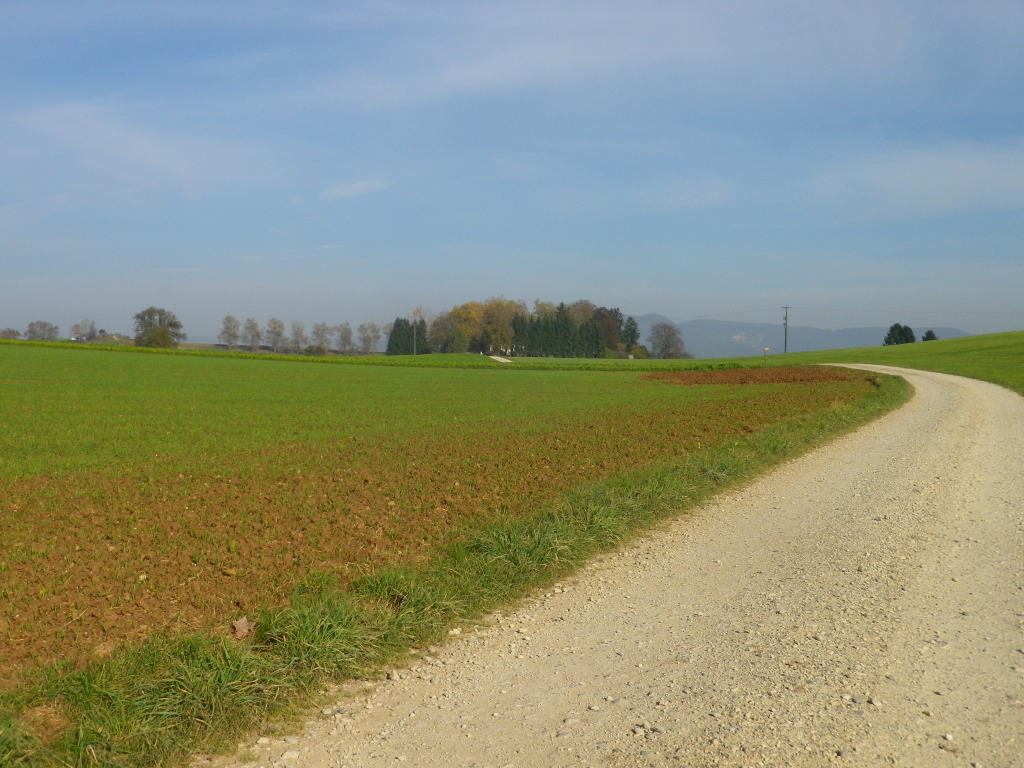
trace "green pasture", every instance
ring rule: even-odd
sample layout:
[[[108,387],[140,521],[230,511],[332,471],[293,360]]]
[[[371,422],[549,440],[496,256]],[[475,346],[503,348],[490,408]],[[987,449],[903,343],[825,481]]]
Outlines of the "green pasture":
[[[856,362],[894,365],[962,375],[994,382],[1024,393],[1024,331],[1010,332],[900,345],[806,352],[723,359],[670,360],[576,359],[550,358],[512,358],[512,363],[500,363],[480,354],[434,354],[414,356],[400,356],[312,357],[206,349],[161,350],[58,343],[0,341],[0,364],[7,349],[32,347],[42,349],[70,348],[86,353],[127,352],[158,357],[201,357],[349,366],[527,370],[568,371],[652,371],[812,364],[836,362]]]
[[[894,365],[963,375],[994,382],[1024,394],[1024,335],[1023,331],[893,346],[783,354],[725,360],[586,360],[518,358],[505,365],[480,355],[369,356],[358,358],[314,358],[184,350],[165,354],[131,348],[108,349],[58,344],[0,343],[0,477],[172,461],[187,467],[215,463],[242,449],[290,441],[304,442],[370,434],[397,435],[464,424],[465,428],[525,429],[559,413],[681,397],[658,387],[625,387],[621,378],[601,373],[720,367],[856,362]]]
[[[637,386],[634,379],[576,370],[523,371],[496,363],[484,368],[309,364],[307,358],[263,359],[226,355],[139,354],[134,351],[0,343],[0,477],[173,462],[184,467],[209,468],[241,451],[273,444],[345,439],[354,435],[394,437],[418,431],[445,429],[531,429],[563,414],[649,402],[653,405],[698,396],[695,390],[680,391],[658,386]]]
[[[1024,331],[1011,332],[881,347],[808,352],[768,357],[772,364],[784,365],[835,362],[870,363],[919,369],[964,376],[994,382],[1024,395]],[[748,359],[739,362],[752,365],[754,359]]]
[[[655,360],[515,358],[504,367],[557,370],[640,371],[800,365],[830,363],[871,363],[921,369],[970,377],[997,383],[1024,395],[1024,331],[1009,332],[899,345],[806,352],[734,358],[682,360]],[[432,364],[433,359],[447,357],[443,355],[426,355],[422,364]],[[395,365],[407,360],[412,364],[419,363],[413,358],[391,358]],[[456,359],[449,364],[460,365]]]
[[[1024,395],[1024,331],[1010,332],[900,345],[805,352],[722,359],[672,360],[585,360],[576,361],[535,358],[515,358],[510,365],[525,365],[538,368],[548,367],[611,370],[644,370],[776,366],[834,363],[869,363],[921,369],[970,377],[997,383]]]

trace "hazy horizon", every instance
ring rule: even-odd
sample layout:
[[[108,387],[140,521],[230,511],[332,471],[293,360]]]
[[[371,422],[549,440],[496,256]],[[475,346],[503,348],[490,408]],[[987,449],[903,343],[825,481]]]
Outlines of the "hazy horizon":
[[[778,320],[748,320],[737,317],[695,317],[673,318],[658,311],[635,313],[624,310],[624,315],[639,318],[652,315],[664,317],[678,325],[701,320],[716,320],[783,327],[781,309]],[[53,323],[59,327],[61,338],[68,338],[72,324],[91,319],[99,330],[132,336],[132,318],[120,325],[101,323],[91,316],[84,316],[62,323],[46,317],[35,317],[30,322],[41,320]],[[328,322],[332,327],[348,321],[354,333],[359,322],[373,321],[382,326],[405,314],[382,318],[365,318],[350,320],[344,319],[334,322],[321,318],[304,319],[274,315],[256,319],[263,328],[271,316],[283,320],[289,329],[291,320],[302,321],[308,334],[316,322]],[[893,323],[885,322],[830,326],[815,324],[798,320],[799,313],[794,314],[792,307],[789,316],[791,330],[803,327],[831,331],[870,328],[886,328]],[[941,322],[921,323],[904,322],[898,319],[892,321],[910,325],[919,337],[927,329],[949,328],[965,331],[971,335],[1015,331],[1021,328],[1007,328],[999,330],[976,332],[957,326]],[[191,331],[187,323],[182,322],[189,341],[200,343],[215,343],[221,328],[220,323],[208,330]],[[27,322],[20,326],[0,323],[0,328],[13,328],[24,333]],[[427,318],[435,317],[437,312],[426,310]],[[245,320],[243,316],[235,316],[240,320]],[[760,310],[757,314],[769,314]],[[382,345],[387,337],[382,337]]]

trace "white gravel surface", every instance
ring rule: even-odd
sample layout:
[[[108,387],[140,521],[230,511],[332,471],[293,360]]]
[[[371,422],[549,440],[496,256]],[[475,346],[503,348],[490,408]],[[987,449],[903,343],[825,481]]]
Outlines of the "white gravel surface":
[[[582,570],[575,578],[462,635],[377,684],[354,684],[308,723],[300,736],[255,738],[242,746],[243,764],[321,768],[399,766],[869,766],[1024,766],[1024,398],[994,385],[947,375],[870,366],[874,370],[902,373],[917,392],[906,407],[714,501]]]

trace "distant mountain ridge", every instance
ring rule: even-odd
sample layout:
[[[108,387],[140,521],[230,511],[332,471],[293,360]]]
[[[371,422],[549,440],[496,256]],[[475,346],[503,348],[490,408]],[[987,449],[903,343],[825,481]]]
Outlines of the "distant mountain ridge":
[[[773,354],[783,352],[784,334],[782,324],[755,323],[702,319],[676,323],[661,314],[634,315],[641,333],[641,343],[645,343],[651,327],[660,321],[672,324],[680,329],[686,349],[697,358],[737,357],[762,354],[763,347],[768,346]],[[793,352],[880,346],[889,327],[869,327],[829,330],[806,326],[790,326],[788,351]],[[969,336],[967,332],[954,328],[932,327],[939,339]],[[918,339],[928,328],[914,328]]]

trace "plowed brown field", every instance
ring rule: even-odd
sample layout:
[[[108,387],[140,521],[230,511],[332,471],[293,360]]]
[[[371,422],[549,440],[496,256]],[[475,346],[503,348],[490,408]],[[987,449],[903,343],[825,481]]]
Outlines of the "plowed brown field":
[[[864,375],[830,370],[773,371],[702,372],[691,383],[727,384],[713,397],[567,412],[542,424],[508,425],[496,432],[480,424],[396,436],[364,435],[340,440],[279,444],[237,453],[227,470],[178,472],[152,460],[121,471],[52,473],[0,480],[0,513],[9,524],[0,556],[0,679],[10,683],[20,669],[61,658],[86,659],[155,631],[224,625],[238,612],[280,602],[310,573],[328,572],[344,583],[376,564],[421,558],[430,547],[455,539],[482,521],[529,513],[570,487],[679,457],[793,417],[818,412],[859,397],[871,387]],[[728,385],[782,381],[785,385],[742,389]],[[676,374],[655,374],[649,378],[676,381]],[[646,387],[632,378],[624,385]]]

